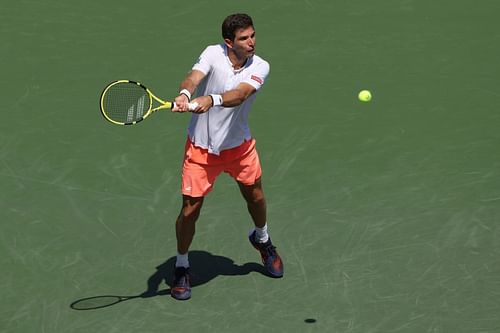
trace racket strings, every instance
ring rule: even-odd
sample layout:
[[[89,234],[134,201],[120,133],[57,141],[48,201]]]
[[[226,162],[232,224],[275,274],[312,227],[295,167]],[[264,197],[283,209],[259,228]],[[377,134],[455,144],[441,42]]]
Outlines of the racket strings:
[[[121,82],[109,87],[104,94],[102,102],[103,112],[111,119],[117,122],[128,124],[142,120],[145,115],[149,111],[151,102],[147,91],[137,84],[128,82]]]

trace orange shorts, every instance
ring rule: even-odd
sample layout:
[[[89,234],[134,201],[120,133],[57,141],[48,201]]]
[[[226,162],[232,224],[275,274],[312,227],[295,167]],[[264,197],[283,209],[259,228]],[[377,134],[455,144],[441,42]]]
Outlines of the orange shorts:
[[[212,189],[216,179],[222,172],[226,172],[237,181],[246,185],[253,185],[261,176],[262,172],[259,158],[255,147],[256,143],[254,139],[245,142],[237,147],[221,151],[220,155],[210,154],[207,149],[197,147],[188,139],[186,143],[182,174],[182,194],[194,197],[202,197],[209,193]]]

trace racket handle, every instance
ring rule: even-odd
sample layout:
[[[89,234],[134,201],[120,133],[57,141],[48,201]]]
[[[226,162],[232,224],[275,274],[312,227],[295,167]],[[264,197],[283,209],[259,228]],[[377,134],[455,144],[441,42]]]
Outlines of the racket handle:
[[[198,107],[198,103],[196,102],[192,103],[188,103],[188,107],[189,111],[193,111]],[[172,108],[176,107],[176,103],[174,103],[176,102],[172,103]]]

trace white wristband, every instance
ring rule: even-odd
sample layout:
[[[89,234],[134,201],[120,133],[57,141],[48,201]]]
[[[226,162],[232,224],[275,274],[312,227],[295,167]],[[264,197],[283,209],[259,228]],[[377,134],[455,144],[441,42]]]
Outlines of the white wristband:
[[[186,89],[182,89],[179,93],[179,95],[183,95],[182,94],[186,95],[186,97],[188,97],[189,102],[191,99],[191,93]]]
[[[213,102],[213,106],[219,106],[223,104],[222,96],[218,94],[210,94],[211,97]]]

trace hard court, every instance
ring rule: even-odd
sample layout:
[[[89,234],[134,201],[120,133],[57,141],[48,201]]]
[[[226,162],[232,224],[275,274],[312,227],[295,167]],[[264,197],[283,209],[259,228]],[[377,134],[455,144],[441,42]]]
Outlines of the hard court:
[[[241,332],[500,332],[500,72],[500,3],[492,0],[409,0],[201,1],[18,1],[2,1],[0,12],[0,51],[2,111],[0,126],[0,332]],[[285,262],[285,278],[275,280],[264,275],[258,253],[248,244],[247,233],[253,226],[236,184],[226,175],[221,176],[205,202],[190,256],[194,277],[193,299],[180,303],[167,295],[175,257],[174,221],[180,209],[180,169],[189,115],[158,112],[137,126],[119,127],[105,122],[99,111],[99,96],[104,86],[117,78],[141,81],[166,100],[175,96],[180,83],[206,45],[220,43],[220,24],[226,15],[244,11],[253,17],[257,34],[257,53],[271,63],[271,73],[253,107],[250,123],[263,166],[263,184],[267,196],[270,234]],[[71,307],[76,301],[103,296],[132,297],[111,306],[80,310]],[[374,96],[370,103],[359,102],[356,93],[368,88]]]

